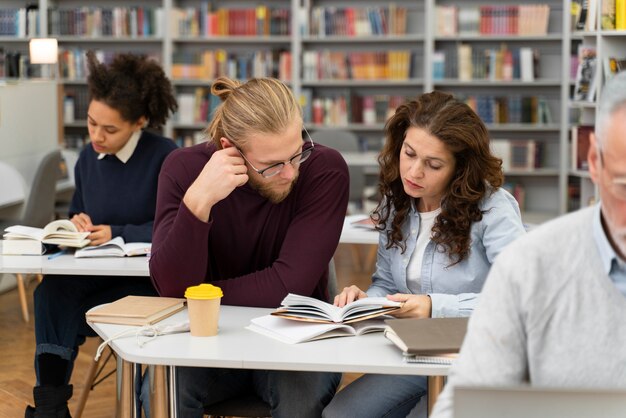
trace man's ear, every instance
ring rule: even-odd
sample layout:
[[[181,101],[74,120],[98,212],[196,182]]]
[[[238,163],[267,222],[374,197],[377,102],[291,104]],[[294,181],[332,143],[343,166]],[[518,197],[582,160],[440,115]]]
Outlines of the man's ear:
[[[598,149],[597,139],[594,131],[590,133],[590,145],[588,151],[587,157],[590,175],[594,183],[598,183],[599,178],[600,162],[599,158],[600,156]]]
[[[227,138],[223,137],[221,137],[220,140],[220,142],[222,149],[230,148],[236,146],[232,144]]]

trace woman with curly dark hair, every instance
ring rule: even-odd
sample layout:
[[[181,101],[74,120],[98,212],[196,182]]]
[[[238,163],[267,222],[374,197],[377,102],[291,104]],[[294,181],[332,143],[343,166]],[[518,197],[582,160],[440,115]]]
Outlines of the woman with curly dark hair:
[[[70,218],[80,231],[89,231],[90,245],[98,245],[120,236],[125,242],[151,242],[155,211],[158,175],[164,159],[176,146],[172,140],[147,131],[146,127],[159,128],[165,123],[170,113],[176,111],[177,103],[170,82],[159,64],[142,56],[123,54],[116,56],[109,65],[100,64],[91,50],[87,55],[89,74],[87,82],[90,96],[87,118],[91,143],[82,150],[75,168],[75,189],[70,208]],[[34,392],[35,407],[27,406],[26,417],[70,417],[67,402],[72,395],[72,387],[69,383],[73,366],[79,347],[88,335],[94,335],[85,322],[85,311],[97,305],[113,301],[127,295],[157,295],[148,277],[62,276],[46,276],[35,292],[35,327],[36,345],[35,366],[37,381]]]
[[[386,296],[391,300],[405,303],[395,316],[417,318],[470,316],[495,256],[509,243],[524,233],[518,205],[514,198],[502,188],[503,178],[500,159],[490,154],[488,130],[472,109],[451,95],[435,91],[400,106],[386,124],[386,142],[379,158],[381,168],[379,186],[382,198],[372,217],[380,233],[376,270],[372,278],[372,284],[365,293],[356,286],[347,287],[334,300],[339,307],[367,296]],[[421,397],[427,393],[427,377],[409,376],[365,375],[338,393],[324,412],[324,417],[358,416],[363,417],[391,417],[420,416],[422,408],[416,406]]]

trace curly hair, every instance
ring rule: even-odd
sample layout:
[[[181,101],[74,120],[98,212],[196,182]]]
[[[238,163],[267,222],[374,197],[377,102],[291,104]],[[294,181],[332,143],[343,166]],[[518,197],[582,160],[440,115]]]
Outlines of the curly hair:
[[[379,190],[382,198],[372,215],[378,230],[383,231],[389,226],[387,233],[387,249],[396,247],[406,252],[406,243],[401,228],[411,208],[411,197],[405,193],[400,173],[400,153],[409,127],[416,127],[439,139],[456,159],[455,171],[441,202],[441,210],[432,229],[432,239],[442,251],[448,252],[452,266],[462,261],[469,254],[471,223],[481,221],[483,213],[479,208],[480,201],[488,193],[496,190],[503,184],[502,160],[491,154],[489,146],[489,134],[483,122],[469,106],[446,93],[436,91],[421,95],[416,99],[401,105],[385,125],[385,144],[378,159],[380,165]]]
[[[143,116],[148,120],[148,127],[158,129],[164,125],[170,112],[174,113],[179,108],[174,95],[172,85],[159,64],[142,55],[124,54],[117,55],[108,66],[99,62],[93,51],[88,51],[86,55],[89,75],[87,79],[90,99],[102,102],[119,112],[122,118],[129,122],[135,122]]]
[[[247,138],[254,133],[281,133],[296,120],[302,120],[302,111],[291,90],[282,82],[273,78],[253,78],[244,83],[225,77],[219,77],[212,84],[211,93],[220,98],[222,102],[220,106],[216,108],[213,119],[207,129],[207,133],[217,147],[221,149],[220,139],[224,137],[240,147],[245,144]]]

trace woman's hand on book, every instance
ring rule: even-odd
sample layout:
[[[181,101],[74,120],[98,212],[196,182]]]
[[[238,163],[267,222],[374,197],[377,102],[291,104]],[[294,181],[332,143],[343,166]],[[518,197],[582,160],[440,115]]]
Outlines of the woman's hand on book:
[[[398,302],[404,303],[400,310],[394,312],[392,315],[398,318],[431,318],[432,302],[430,296],[426,295],[420,295],[402,294],[398,293],[391,295],[387,295],[387,299]]]
[[[339,307],[343,307],[348,304],[354,301],[359,299],[366,298],[367,294],[357,287],[357,286],[353,285],[349,287],[345,287],[341,293],[334,298],[334,305]]]

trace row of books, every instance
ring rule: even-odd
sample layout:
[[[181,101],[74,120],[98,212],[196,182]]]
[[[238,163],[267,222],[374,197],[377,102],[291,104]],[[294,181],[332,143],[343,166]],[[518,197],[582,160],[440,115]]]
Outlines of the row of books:
[[[479,34],[490,35],[545,35],[548,31],[550,9],[547,4],[526,4],[524,5],[494,5],[472,6],[440,5],[436,7],[436,18],[435,27],[437,36],[475,35]]]
[[[178,110],[175,116],[175,120],[182,124],[192,124],[206,122],[210,120],[212,113],[221,102],[218,97],[210,93],[210,88],[198,87],[191,92],[182,92],[177,94]]]
[[[474,49],[470,44],[460,44],[456,50],[438,50],[433,53],[433,79],[438,80],[446,78],[457,78],[464,81],[485,79],[507,81],[512,80],[533,81],[539,77],[539,50],[527,47],[508,49],[504,43],[499,49]]]
[[[323,7],[316,7],[311,10],[311,18],[309,24],[309,35],[322,37],[329,36],[358,36],[381,35],[404,35],[407,31],[407,9],[403,7],[397,7],[393,2],[386,7],[337,7],[333,6]]]
[[[64,113],[63,118],[65,123],[72,123],[77,120],[81,120],[86,121],[89,102],[89,96],[87,88],[83,86],[65,86],[64,92],[65,94],[63,104]]]
[[[86,53],[89,49],[75,48],[60,48],[58,55],[58,73],[61,78],[72,80],[81,80],[86,78],[88,74]],[[109,64],[120,52],[111,50],[91,49],[95,54],[100,63]],[[160,64],[161,62],[161,56],[159,53],[146,51],[127,51],[125,52],[140,55],[144,55]]]
[[[207,80],[226,75],[243,80],[255,77],[274,77],[284,81],[291,81],[292,61],[290,50],[263,50],[252,52],[229,53],[223,49],[207,50],[201,52],[181,51],[173,53],[172,64],[172,79]]]
[[[544,124],[553,122],[551,114],[550,108],[545,98],[537,96],[527,96],[511,95],[507,96],[478,95],[464,97],[465,102],[471,107],[486,124]]]
[[[344,94],[332,97],[312,96],[312,89],[303,89],[300,101],[302,106],[304,122],[308,123],[344,126],[350,124],[364,124],[369,125],[385,123],[388,118],[394,113],[397,107],[406,102],[408,98],[404,96],[383,94],[371,95]]]
[[[571,0],[571,29],[579,31],[593,31],[596,29],[597,19],[598,7],[600,4],[600,28],[603,30],[622,30],[626,29],[626,0]]]
[[[322,50],[309,50],[303,52],[302,69],[302,77],[304,81],[331,80],[409,80],[412,76],[412,51],[408,50],[374,51],[367,51],[353,52]]]
[[[30,63],[29,55],[16,51],[6,51],[0,46],[0,78],[28,78],[36,75],[35,70],[36,72],[35,66],[31,66]]]
[[[493,154],[502,159],[502,168],[505,172],[513,170],[518,171],[530,171],[542,167],[543,153],[543,143],[539,141],[531,139],[521,139],[517,140],[503,139],[490,139],[490,147]]]
[[[0,36],[32,37],[36,37],[39,33],[38,29],[39,25],[39,10],[35,7],[7,9],[0,9]]]
[[[108,8],[84,6],[70,9],[53,9],[49,11],[49,33],[54,36],[67,35],[71,36],[102,37],[150,37],[163,35],[163,8],[135,7],[114,7]]]
[[[291,34],[291,10],[287,8],[271,7],[264,5],[259,5],[254,8],[219,8],[212,11],[209,2],[202,2],[199,8],[190,7],[186,8],[174,8],[170,16],[172,29],[177,36],[189,37],[228,36],[287,36]]]

